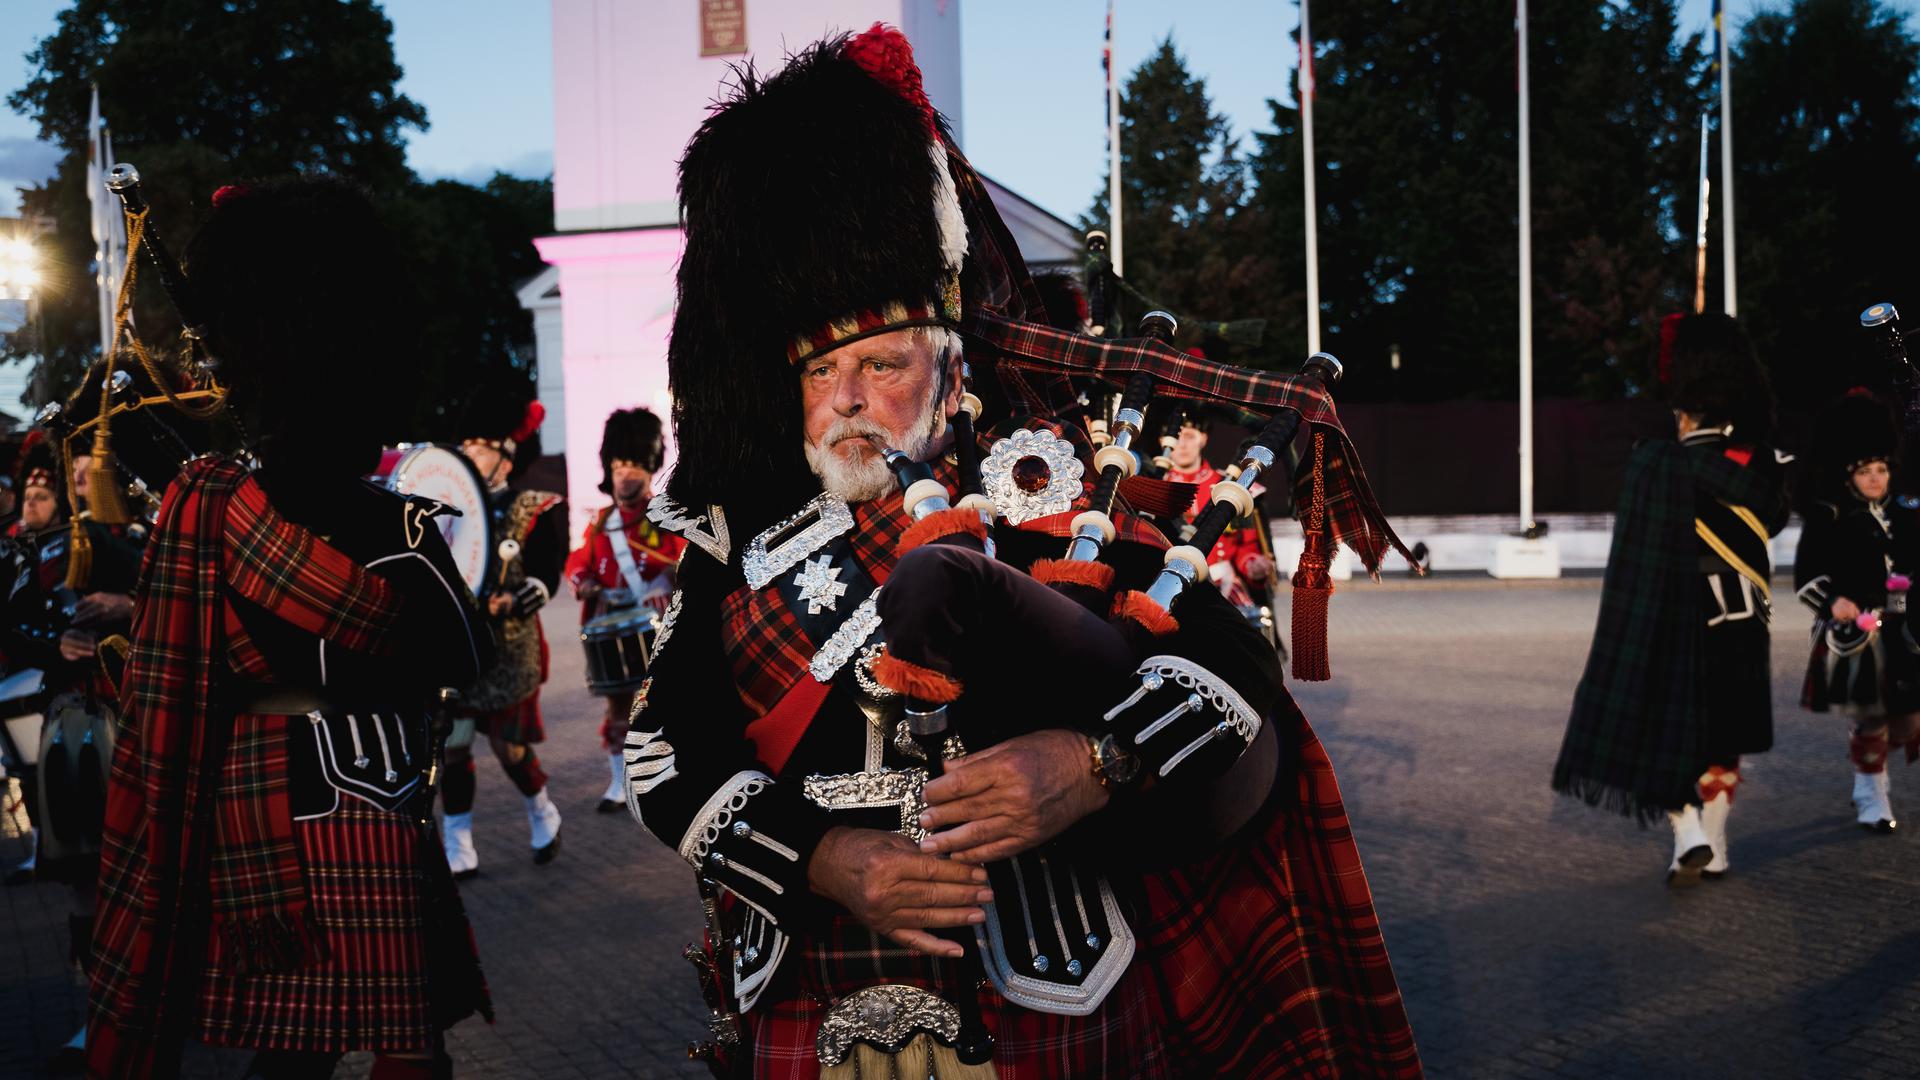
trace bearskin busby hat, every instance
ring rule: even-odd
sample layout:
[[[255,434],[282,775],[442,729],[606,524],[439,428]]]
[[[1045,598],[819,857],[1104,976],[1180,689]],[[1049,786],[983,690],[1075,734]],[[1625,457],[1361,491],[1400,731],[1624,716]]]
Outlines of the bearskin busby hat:
[[[966,305],[986,304],[1015,315],[1037,305],[1027,273],[977,174],[968,165],[926,95],[909,43],[898,30],[878,24],[857,36],[839,36],[810,45],[769,76],[746,64],[690,141],[680,163],[679,193],[686,244],[677,276],[678,297],[668,354],[677,458],[667,494],[683,505],[723,504],[736,521],[776,512],[815,480],[805,464],[798,364],[862,337],[917,326],[957,326]]]
[[[665,453],[663,427],[660,417],[645,408],[615,410],[604,424],[599,456],[603,471],[599,491],[612,494],[611,464],[616,459],[630,461],[650,473],[658,473]]]
[[[459,432],[461,440],[483,442],[499,450],[518,467],[539,454],[538,433],[546,415],[544,406],[535,399],[531,381],[515,376],[495,378],[477,387],[468,401]]]
[[[1815,482],[1824,489],[1836,482],[1846,484],[1856,469],[1876,460],[1895,465],[1899,449],[1899,437],[1893,416],[1887,405],[1864,388],[1856,388],[1827,407],[1816,419],[1813,442],[1809,452],[1810,463],[1817,472]]]
[[[30,433],[20,447],[16,461],[13,486],[17,498],[24,498],[28,487],[41,487],[52,492],[60,511],[65,512],[66,474],[53,440],[37,428]]]
[[[1697,415],[1709,425],[1733,425],[1735,439],[1747,444],[1767,440],[1773,425],[1774,405],[1769,380],[1746,333],[1732,317],[1718,314],[1668,315],[1661,327],[1660,378],[1672,408]]]

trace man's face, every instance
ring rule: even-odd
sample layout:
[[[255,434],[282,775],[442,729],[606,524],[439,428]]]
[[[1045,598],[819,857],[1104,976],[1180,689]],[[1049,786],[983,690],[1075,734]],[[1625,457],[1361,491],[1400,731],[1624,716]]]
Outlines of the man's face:
[[[1199,466],[1204,448],[1207,444],[1208,436],[1203,430],[1191,425],[1183,425],[1170,455],[1174,468],[1184,471],[1191,471]]]
[[[0,487],[0,515],[10,514],[14,510],[16,503],[14,491],[11,487]]]
[[[893,483],[881,452],[891,447],[923,461],[938,449],[947,416],[957,409],[962,391],[958,355],[950,358],[942,387],[934,346],[927,335],[901,330],[867,338],[811,358],[800,365],[803,394],[805,448],[809,464],[831,494],[851,502],[865,502],[885,494]]]
[[[643,499],[651,499],[653,474],[634,462],[615,457],[610,463],[610,470],[613,492],[616,501],[624,505],[631,505]]]
[[[462,449],[486,483],[496,486],[505,485],[512,471],[512,461],[506,458],[500,449],[483,442],[470,441],[462,444]]]
[[[57,505],[54,494],[51,490],[38,486],[32,486],[25,489],[21,510],[21,522],[26,529],[36,531],[48,528],[52,523],[57,509]]]
[[[87,484],[87,475],[93,460],[90,454],[75,454],[72,460],[73,471],[70,481],[74,491],[83,500],[88,495]]]

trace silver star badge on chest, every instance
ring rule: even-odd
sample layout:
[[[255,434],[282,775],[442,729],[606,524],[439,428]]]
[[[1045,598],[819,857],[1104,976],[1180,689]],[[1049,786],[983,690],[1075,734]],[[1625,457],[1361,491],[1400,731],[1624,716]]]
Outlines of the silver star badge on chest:
[[[800,599],[807,603],[809,616],[836,609],[836,600],[847,592],[848,585],[837,580],[841,571],[833,567],[831,556],[822,555],[818,559],[804,563],[795,578],[795,585],[800,591]]]

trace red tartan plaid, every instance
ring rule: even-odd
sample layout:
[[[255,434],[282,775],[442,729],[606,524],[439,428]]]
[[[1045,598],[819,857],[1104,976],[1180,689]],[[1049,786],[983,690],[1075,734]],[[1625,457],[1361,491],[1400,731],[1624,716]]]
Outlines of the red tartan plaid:
[[[286,622],[355,650],[379,651],[398,611],[393,589],[308,531],[278,516],[246,469],[222,458],[191,462],[170,485],[142,565],[117,744],[106,808],[92,987],[92,1028],[115,1030],[112,1038],[90,1046],[90,1070],[122,1077],[159,1065],[153,1041],[182,1031],[214,937],[230,963],[246,960],[262,970],[288,968],[313,955],[311,913],[286,807],[284,765],[272,767],[269,726],[232,718],[210,706],[219,671],[229,660],[227,596],[238,594]],[[248,765],[246,772],[217,781],[221,762]]]
[[[1066,403],[1059,398],[1068,377],[1092,378],[1122,386],[1139,371],[1153,376],[1155,397],[1220,402],[1250,412],[1270,414],[1283,408],[1300,413],[1302,421],[1328,433],[1337,447],[1325,463],[1327,521],[1335,539],[1350,546],[1373,571],[1390,548],[1408,553],[1388,524],[1328,395],[1314,380],[1237,367],[1197,358],[1150,339],[1103,339],[998,317],[982,311],[969,314],[961,329],[996,352],[992,365],[1015,410],[1055,416]]]
[[[202,989],[195,1037],[211,1045],[312,1052],[352,1051],[419,1052],[430,1050],[439,1027],[434,1014],[447,1008],[430,993],[429,957],[446,953],[429,948],[433,935],[450,935],[439,947],[471,950],[471,938],[456,899],[453,920],[443,910],[430,913],[420,882],[422,830],[401,815],[385,812],[349,796],[334,815],[293,825],[311,901],[326,948],[324,959],[289,972],[242,975],[211,963]],[[474,999],[457,1013],[490,1010],[484,986],[468,984]]]
[[[479,732],[497,737],[509,743],[520,744],[533,744],[545,741],[544,721],[540,705],[540,694],[537,688],[532,695],[507,708],[475,714],[475,726]]]
[[[989,986],[978,993],[982,1017],[996,1041],[993,1065],[1000,1080],[1106,1077],[1167,1078],[1200,1075],[1178,1070],[1155,1019],[1157,1011],[1151,978],[1136,965],[1092,1015],[1076,1017],[1040,1013],[1011,1005]],[[753,1053],[753,1076],[758,1080],[811,1080],[821,1073],[814,1042],[828,1007],[820,1002],[880,982],[907,983],[938,991],[940,984],[927,957],[906,958],[904,951],[877,941],[851,919],[840,917],[831,931],[808,941],[801,955],[790,961],[801,974],[803,994],[790,1000],[760,1004],[748,1017]],[[887,958],[890,978],[877,975],[880,959]],[[901,961],[921,974],[901,977]]]
[[[1294,723],[1296,772],[1295,798],[1276,807],[1263,834],[1234,845],[1206,860],[1145,878],[1147,913],[1138,923],[1142,949],[1136,961],[1160,974],[1163,1026],[1184,1074],[1253,1077],[1331,1076],[1412,1078],[1422,1075],[1422,1068],[1331,763],[1309,724],[1288,698],[1269,722]]]

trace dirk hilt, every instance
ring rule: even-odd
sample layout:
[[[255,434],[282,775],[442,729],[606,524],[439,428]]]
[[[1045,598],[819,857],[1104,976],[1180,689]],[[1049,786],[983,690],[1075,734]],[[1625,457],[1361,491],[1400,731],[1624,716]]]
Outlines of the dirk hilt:
[[[1252,489],[1261,473],[1271,468],[1293,440],[1301,421],[1301,413],[1290,408],[1275,414],[1248,447],[1237,465],[1235,478],[1214,484],[1209,506],[1194,522],[1192,534],[1185,543],[1168,550],[1161,574],[1147,591],[1147,595],[1166,610],[1187,586],[1208,577],[1207,555],[1233,521],[1254,512]],[[1330,393],[1343,375],[1343,366],[1333,355],[1322,352],[1311,355],[1300,373]]]

